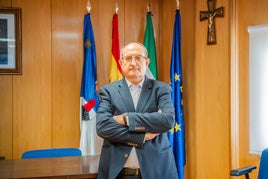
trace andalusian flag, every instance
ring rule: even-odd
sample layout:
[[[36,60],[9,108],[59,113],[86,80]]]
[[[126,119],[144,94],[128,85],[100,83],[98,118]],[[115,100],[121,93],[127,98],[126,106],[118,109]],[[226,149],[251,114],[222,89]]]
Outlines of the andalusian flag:
[[[84,16],[84,57],[82,77],[80,96],[80,123],[81,127],[80,148],[82,155],[93,155],[100,154],[100,151],[102,143],[102,139],[97,135],[96,130],[96,112],[99,104],[98,95],[96,90],[97,78],[96,50],[95,47],[94,34],[93,29],[91,23],[90,15],[89,13]]]
[[[120,57],[120,51],[119,38],[118,21],[118,14],[115,13],[113,16],[112,25],[112,55],[110,69],[110,74],[109,81],[112,82],[118,80],[120,80],[122,77],[122,72],[121,67],[119,63]]]
[[[170,76],[172,91],[172,99],[175,110],[175,120],[176,120],[174,128],[168,133],[168,135],[174,154],[177,168],[179,177],[179,179],[184,179],[184,167],[186,163],[185,144],[185,128],[184,123],[183,100],[183,85],[182,80],[183,80],[182,76],[181,53],[181,26],[180,11],[177,9],[174,27],[173,37],[172,52],[170,70]]]
[[[151,16],[152,16],[151,12],[147,12],[146,17],[146,28],[144,38],[144,45],[146,48],[148,52],[148,56],[150,59],[150,63],[146,73],[147,77],[151,78],[152,79],[156,79],[157,81],[158,77],[157,66],[156,51],[154,35],[154,32],[152,20]]]

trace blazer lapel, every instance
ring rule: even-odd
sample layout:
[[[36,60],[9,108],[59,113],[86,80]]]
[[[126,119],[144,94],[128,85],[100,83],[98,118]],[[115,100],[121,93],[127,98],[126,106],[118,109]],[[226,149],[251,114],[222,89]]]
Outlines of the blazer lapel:
[[[152,80],[148,80],[148,78],[146,78],[144,82],[140,96],[138,102],[137,106],[136,111],[142,112],[143,111],[146,104],[147,104],[147,100],[148,101],[151,94],[152,88]]]
[[[119,86],[118,91],[120,95],[126,109],[126,111],[131,112],[135,111],[134,103],[133,102],[130,92],[129,88],[125,79],[124,77],[119,84]]]

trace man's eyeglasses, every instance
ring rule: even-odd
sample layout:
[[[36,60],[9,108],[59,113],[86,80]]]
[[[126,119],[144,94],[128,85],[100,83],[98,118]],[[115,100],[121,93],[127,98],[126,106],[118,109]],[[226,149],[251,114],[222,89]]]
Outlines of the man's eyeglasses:
[[[136,63],[141,63],[144,59],[148,58],[141,55],[136,55],[138,56],[126,56],[122,58],[125,62],[130,63],[131,63],[133,59],[134,59]]]

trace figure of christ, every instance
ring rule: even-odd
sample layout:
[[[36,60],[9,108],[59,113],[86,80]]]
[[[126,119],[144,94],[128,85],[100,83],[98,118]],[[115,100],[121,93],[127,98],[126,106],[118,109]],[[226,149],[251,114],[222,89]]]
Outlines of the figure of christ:
[[[215,17],[223,17],[224,13],[223,12],[223,7],[222,7],[215,9],[214,8],[215,0],[209,0],[207,1],[208,7],[208,11],[200,11],[200,21],[202,21],[208,19],[208,26],[207,43],[208,45],[212,44],[216,44],[216,40],[215,23]]]

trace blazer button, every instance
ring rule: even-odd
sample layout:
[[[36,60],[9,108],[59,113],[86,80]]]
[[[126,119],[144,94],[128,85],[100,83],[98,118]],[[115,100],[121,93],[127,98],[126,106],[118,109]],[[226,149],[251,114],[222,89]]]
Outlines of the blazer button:
[[[125,158],[129,158],[127,157],[130,155],[126,154],[124,156]]]

